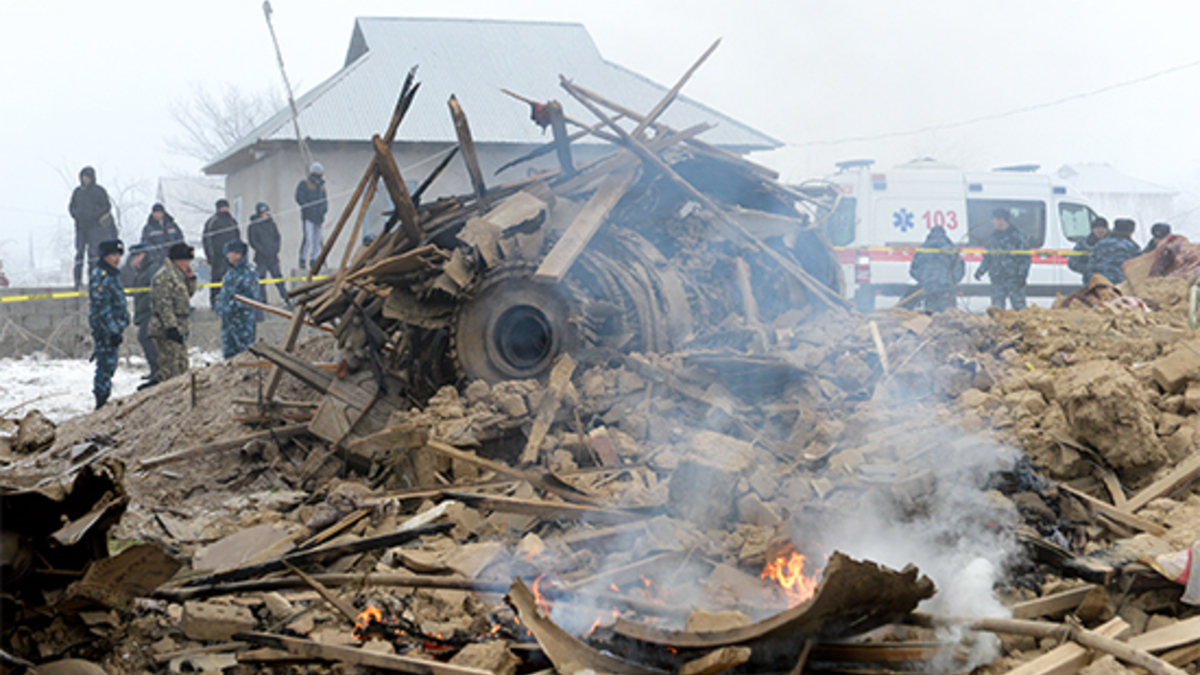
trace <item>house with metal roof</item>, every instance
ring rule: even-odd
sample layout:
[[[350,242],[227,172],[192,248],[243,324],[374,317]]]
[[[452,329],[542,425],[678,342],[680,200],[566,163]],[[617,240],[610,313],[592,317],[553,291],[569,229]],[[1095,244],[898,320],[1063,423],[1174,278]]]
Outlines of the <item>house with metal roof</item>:
[[[1177,217],[1173,199],[1179,194],[1176,190],[1125,174],[1108,163],[1096,162],[1080,162],[1064,165],[1057,170],[1057,175],[1071,184],[1089,199],[1100,215],[1104,216],[1111,222],[1118,218],[1132,218],[1138,223],[1138,229],[1135,238],[1142,241],[1150,239],[1149,228],[1156,222],[1170,222]]]
[[[415,64],[421,88],[399,130],[393,152],[406,182],[415,187],[458,142],[446,101],[454,94],[467,115],[481,165],[489,182],[499,184],[525,177],[530,171],[557,167],[553,153],[495,175],[497,168],[552,138],[531,121],[529,106],[501,92],[505,88],[535,101],[559,100],[568,116],[590,121],[591,115],[559,87],[559,74],[636,110],[650,110],[668,88],[603,58],[582,23],[382,17],[357,18],[345,61],[340,71],[297,99],[299,127],[317,161],[323,163],[331,205],[326,223],[337,218],[373,155],[370,137],[385,130],[407,71]],[[293,196],[296,185],[306,174],[288,108],[284,108],[203,167],[206,174],[226,176],[226,194],[241,224],[260,200],[269,203],[284,238],[282,261],[286,268],[299,258],[300,218]],[[703,122],[716,125],[702,139],[740,154],[780,147],[782,143],[692,99],[680,96],[660,119],[678,130]],[[461,157],[456,157],[425,195],[427,200],[443,195],[472,192]],[[587,137],[572,145],[577,163],[612,151],[606,143]],[[372,204],[372,222],[389,205]],[[386,201],[386,192],[380,189],[376,202]]]

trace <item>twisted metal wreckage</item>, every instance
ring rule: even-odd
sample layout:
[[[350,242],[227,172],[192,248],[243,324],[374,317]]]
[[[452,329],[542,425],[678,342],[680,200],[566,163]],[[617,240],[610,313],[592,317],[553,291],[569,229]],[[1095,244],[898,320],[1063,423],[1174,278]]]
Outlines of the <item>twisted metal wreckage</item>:
[[[452,95],[448,104],[474,193],[423,203],[420,198],[450,163],[452,151],[410,195],[389,148],[420,86],[410,71],[385,134],[373,136],[375,154],[312,271],[318,272],[357,208],[350,241],[358,240],[367,208],[380,181],[396,206],[379,237],[353,254],[349,245],[335,274],[292,291],[299,306],[282,349],[260,344],[251,350],[326,394],[309,430],[334,444],[383,429],[389,414],[409,400],[423,401],[444,385],[478,378],[490,383],[543,377],[562,354],[662,353],[680,349],[763,348],[774,339],[766,327],[781,318],[796,324],[822,308],[843,308],[839,268],[831,247],[817,229],[815,215],[835,196],[819,188],[806,194],[778,183],[776,172],[698,139],[710,124],[675,130],[657,120],[714,47],[715,43],[650,112],[642,115],[562,77],[560,86],[600,120],[592,126],[565,116],[559,103],[532,104],[534,121],[553,129],[554,140],[500,169],[554,152],[561,167],[496,187],[486,186],[464,110]],[[316,324],[332,323],[344,361],[344,378],[335,377],[289,355],[306,317]],[[572,159],[571,142],[589,134],[613,143],[618,150],[580,167]],[[281,374],[275,370],[263,399],[269,405]]]

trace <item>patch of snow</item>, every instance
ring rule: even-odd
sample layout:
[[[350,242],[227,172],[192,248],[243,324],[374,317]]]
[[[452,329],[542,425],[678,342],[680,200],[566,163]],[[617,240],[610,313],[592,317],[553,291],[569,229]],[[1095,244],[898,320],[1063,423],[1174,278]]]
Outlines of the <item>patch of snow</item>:
[[[0,417],[21,418],[30,410],[37,409],[56,423],[93,410],[95,401],[92,392],[95,364],[85,359],[51,358],[39,352],[28,356],[0,359]],[[121,358],[113,378],[113,399],[134,394],[150,369],[141,354]],[[192,367],[201,367],[221,361],[221,353],[212,351],[206,353],[194,348],[188,351]]]

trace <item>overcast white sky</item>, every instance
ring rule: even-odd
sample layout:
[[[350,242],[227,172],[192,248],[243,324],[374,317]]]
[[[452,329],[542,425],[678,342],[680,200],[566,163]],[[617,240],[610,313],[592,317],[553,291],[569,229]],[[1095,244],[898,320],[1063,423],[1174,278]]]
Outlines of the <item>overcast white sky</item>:
[[[1200,2],[1174,1],[958,0],[692,1],[456,0],[422,3],[357,0],[274,0],[275,22],[291,78],[300,94],[341,67],[356,15],[405,15],[575,21],[584,23],[604,56],[668,86],[718,36],[724,43],[685,90],[687,94],[790,144],[760,159],[796,181],[828,173],[837,159],[871,156],[885,166],[928,155],[978,170],[1013,163],[1037,163],[1050,170],[1073,161],[1106,161],[1131,175],[1180,189],[1179,211],[1193,207],[1200,192],[1200,136],[1194,129],[1200,105],[1200,67],[1187,68],[1132,86],[993,121],[867,142],[827,142],[945,125],[1048,102],[1200,61]],[[164,140],[178,132],[167,108],[172,100],[187,99],[192,82],[215,88],[229,82],[249,91],[278,87],[279,77],[259,0],[147,0],[71,1],[7,2],[0,37],[0,255],[10,272],[28,265],[31,239],[38,267],[56,267],[71,226],[65,209],[79,167],[92,163],[107,187],[141,181],[152,190],[159,176],[198,169],[198,162],[167,153]]]

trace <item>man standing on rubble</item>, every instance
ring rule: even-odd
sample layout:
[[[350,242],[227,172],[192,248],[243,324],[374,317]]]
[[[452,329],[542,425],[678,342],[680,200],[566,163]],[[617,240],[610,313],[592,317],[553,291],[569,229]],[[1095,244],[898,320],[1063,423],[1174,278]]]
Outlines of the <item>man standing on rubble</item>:
[[[184,235],[181,229],[171,215],[165,211],[165,207],[160,203],[155,203],[142,230],[140,242],[145,246],[146,255],[159,265],[167,257],[167,252],[172,245],[184,241]]]
[[[300,253],[299,266],[303,269],[311,269],[319,254],[323,244],[321,229],[328,207],[323,165],[315,161],[311,166],[309,175],[298,183],[295,193],[295,200],[300,207],[303,226],[303,235]]]
[[[1087,268],[1091,258],[1091,254],[1097,244],[1109,235],[1109,223],[1104,217],[1098,217],[1091,223],[1091,234],[1076,244],[1072,250],[1078,254],[1068,257],[1068,268],[1082,276],[1082,281],[1085,286],[1091,281],[1087,272]]]
[[[992,221],[994,231],[987,244],[988,251],[974,274],[976,281],[981,280],[985,273],[989,275],[991,284],[991,306],[1003,309],[1007,299],[1014,311],[1026,308],[1026,283],[1031,264],[1031,256],[1027,240],[1017,227],[1013,226],[1010,211],[1004,207],[993,210]]]
[[[1143,248],[1142,253],[1148,253],[1153,252],[1172,232],[1171,227],[1168,223],[1162,222],[1154,224],[1151,228],[1151,233],[1152,237]]]
[[[283,277],[280,265],[279,256],[281,245],[281,236],[271,214],[269,205],[260,201],[255,207],[255,212],[251,219],[247,229],[247,239],[254,252],[254,264],[262,279],[273,278],[279,279]],[[286,307],[291,309],[292,304],[288,295],[286,285],[283,281],[278,281],[275,285]],[[264,289],[262,296],[265,302],[266,293]]]
[[[1114,221],[1113,234],[1098,243],[1093,250],[1087,268],[1089,282],[1096,273],[1102,275],[1114,285],[1123,282],[1126,278],[1121,266],[1127,261],[1141,255],[1141,248],[1131,239],[1137,224],[1131,219],[1118,219]]]
[[[222,284],[214,305],[215,311],[222,319],[221,330],[223,357],[229,359],[245,351],[254,342],[256,332],[254,308],[237,300],[236,295],[253,300],[259,299],[259,279],[257,269],[246,259],[247,245],[239,240],[226,243],[224,251],[229,268],[222,280]]]
[[[958,283],[962,280],[965,274],[965,264],[955,245],[948,237],[944,227],[934,226],[930,231],[918,252],[914,254],[910,269],[910,274],[921,286],[925,307],[932,312],[942,312],[955,306]]]
[[[73,192],[68,209],[75,222],[75,241],[74,286],[76,290],[81,288],[85,259],[88,270],[96,265],[99,257],[98,246],[102,240],[115,239],[117,235],[116,228],[111,213],[111,203],[104,188],[96,184],[95,169],[86,165],[79,173],[80,184]]]
[[[111,382],[117,366],[124,331],[130,324],[124,289],[120,277],[119,264],[124,251],[123,243],[118,239],[106,239],[98,243],[99,260],[91,272],[89,283],[89,324],[94,344],[93,358],[96,365],[93,389],[96,410],[101,408],[111,396]]]
[[[241,237],[237,222],[230,211],[229,201],[223,198],[216,201],[216,212],[205,223],[202,237],[205,256],[211,268],[211,282],[219,285],[228,267],[224,254],[224,246],[231,241],[240,241]],[[215,307],[216,298],[219,291],[219,286],[212,286],[210,290],[210,304]]]
[[[190,299],[197,289],[196,275],[191,266],[194,255],[194,248],[184,243],[177,243],[168,250],[168,260],[155,274],[151,283],[151,316],[149,324],[149,332],[159,352],[159,372],[155,382],[160,383],[186,372],[189,368],[186,344],[190,326]]]
[[[162,264],[161,259],[157,260],[150,255],[150,246],[144,243],[137,243],[129,248],[129,259],[126,266],[122,271],[122,281],[134,296],[134,308],[133,322],[137,327],[137,340],[142,349],[150,370],[148,375],[143,378],[147,381],[139,389],[152,385],[156,378],[158,370],[158,350],[149,334],[149,323],[151,314],[149,289],[154,275]]]

